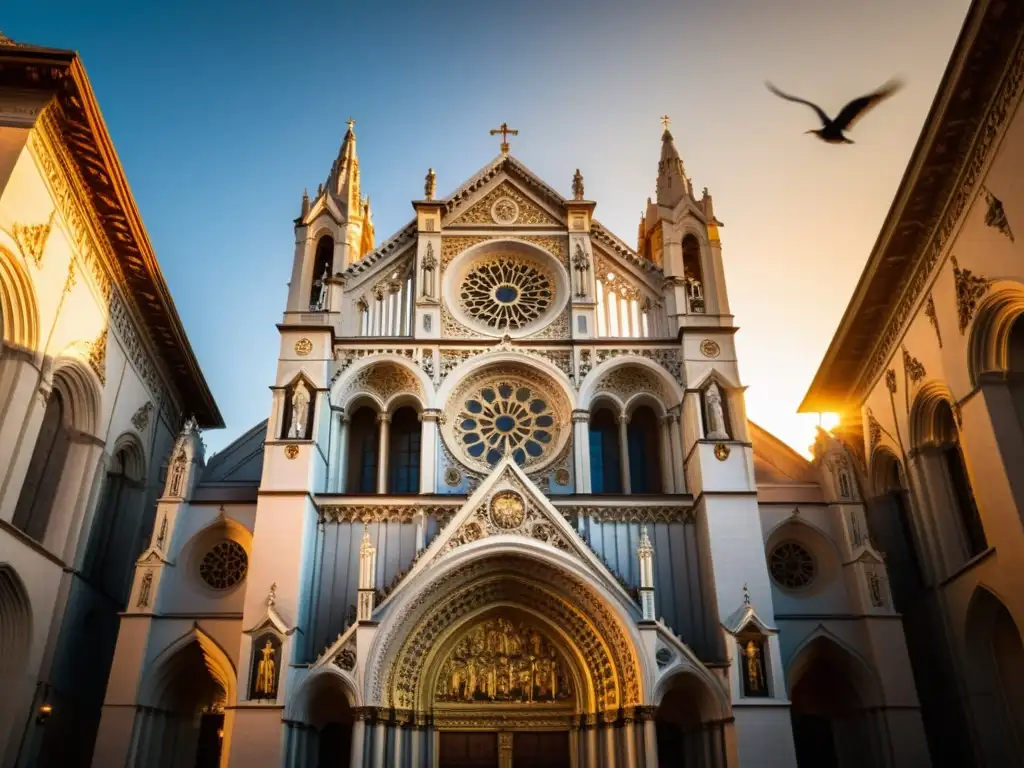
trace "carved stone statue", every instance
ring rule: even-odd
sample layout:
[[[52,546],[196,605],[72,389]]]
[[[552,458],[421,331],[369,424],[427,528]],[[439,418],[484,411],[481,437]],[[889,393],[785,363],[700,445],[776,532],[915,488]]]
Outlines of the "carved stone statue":
[[[746,658],[746,669],[748,688],[750,692],[763,692],[765,688],[765,684],[760,657],[762,652],[755,641],[749,640],[743,653]]]
[[[584,199],[584,190],[583,177],[579,169],[577,168],[573,177],[572,188],[574,196],[574,200],[581,201]]]
[[[317,312],[325,311],[327,304],[327,296],[329,272],[329,268],[325,265],[324,271],[321,277],[314,282],[314,287],[318,288],[315,301],[311,302],[310,311]]]
[[[300,378],[294,389],[291,400],[291,426],[288,436],[299,439],[306,438],[307,422],[309,413],[310,397],[309,393],[304,382]]]
[[[274,646],[269,638],[260,652],[262,657],[258,664],[257,671],[257,676],[255,684],[255,690],[257,694],[272,696],[274,692],[276,670],[274,658]]]
[[[710,439],[729,439],[729,435],[726,424],[721,393],[716,383],[712,382],[705,392],[705,406],[709,432],[706,437]]]
[[[147,571],[143,577],[140,586],[139,597],[137,603],[137,608],[146,608],[149,604],[153,578],[153,571]]]
[[[429,167],[425,180],[425,200],[434,200],[436,192],[436,175],[433,169]]]

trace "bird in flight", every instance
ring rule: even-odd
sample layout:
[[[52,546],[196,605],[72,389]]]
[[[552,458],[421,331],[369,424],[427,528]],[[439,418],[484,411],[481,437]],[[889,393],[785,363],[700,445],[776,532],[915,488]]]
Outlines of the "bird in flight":
[[[823,141],[833,144],[850,144],[855,143],[844,135],[844,131],[851,129],[858,120],[870,109],[899,90],[903,86],[901,81],[894,78],[878,89],[866,95],[854,99],[844,106],[834,119],[830,118],[819,106],[807,100],[784,93],[769,82],[765,84],[771,92],[781,98],[811,107],[817,114],[823,125],[821,129],[813,129],[805,132],[815,134]]]

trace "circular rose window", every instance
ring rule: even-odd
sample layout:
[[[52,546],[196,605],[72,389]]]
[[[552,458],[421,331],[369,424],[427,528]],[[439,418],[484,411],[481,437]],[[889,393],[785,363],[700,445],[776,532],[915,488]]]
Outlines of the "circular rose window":
[[[247,555],[243,547],[238,543],[232,540],[225,540],[218,543],[207,552],[200,563],[199,572],[202,579],[211,587],[218,590],[226,590],[238,584],[245,576],[247,572]]]
[[[799,543],[792,541],[788,541],[780,544],[773,549],[769,558],[769,568],[772,578],[781,586],[788,589],[800,589],[810,585],[816,574],[816,566],[812,555]]]
[[[549,309],[554,297],[554,288],[552,279],[536,265],[529,262],[504,256],[485,260],[474,265],[468,272],[462,282],[459,296],[461,307],[470,317],[495,329],[516,331],[538,319]]]

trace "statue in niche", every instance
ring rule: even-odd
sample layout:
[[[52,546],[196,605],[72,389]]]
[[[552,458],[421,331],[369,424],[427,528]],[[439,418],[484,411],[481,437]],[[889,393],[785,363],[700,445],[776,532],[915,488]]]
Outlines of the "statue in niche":
[[[304,439],[307,433],[307,424],[309,412],[310,396],[304,381],[299,379],[294,387],[291,399],[291,422],[288,436],[293,438]]]
[[[707,439],[728,439],[730,436],[727,430],[721,393],[716,383],[712,382],[705,392],[705,404],[708,428]]]
[[[760,639],[750,638],[747,642],[742,652],[745,659],[745,666],[743,679],[744,683],[744,694],[748,696],[767,696],[768,692],[766,683],[764,667],[762,647]]]
[[[149,605],[153,579],[153,571],[147,571],[143,577],[140,586],[139,597],[137,603],[137,608],[143,608]]]
[[[257,695],[269,698],[275,696],[276,684],[275,646],[268,637],[260,653],[261,657],[258,663],[254,690]]]
[[[171,470],[167,496],[176,497],[181,495],[183,480],[187,464],[187,457],[184,448],[182,448],[175,459]]]
[[[541,633],[520,623],[516,624],[506,618],[494,618],[477,625],[457,643],[442,667],[435,695],[435,701],[458,703],[491,702],[522,703],[549,703],[570,699],[572,688],[563,662],[555,649]]]
[[[324,271],[322,276],[314,281],[314,288],[317,289],[315,302],[311,302],[310,311],[315,312],[325,311],[327,300],[327,293],[329,272],[329,268],[325,265]]]

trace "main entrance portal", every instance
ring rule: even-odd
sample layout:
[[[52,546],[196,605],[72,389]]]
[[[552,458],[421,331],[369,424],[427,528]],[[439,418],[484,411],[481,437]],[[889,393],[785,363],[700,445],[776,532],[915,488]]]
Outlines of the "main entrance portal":
[[[499,768],[498,745],[498,734],[482,732],[458,732],[450,731],[440,733],[440,768]]]
[[[570,768],[569,732],[527,731],[508,733],[443,731],[440,735],[440,768]]]

